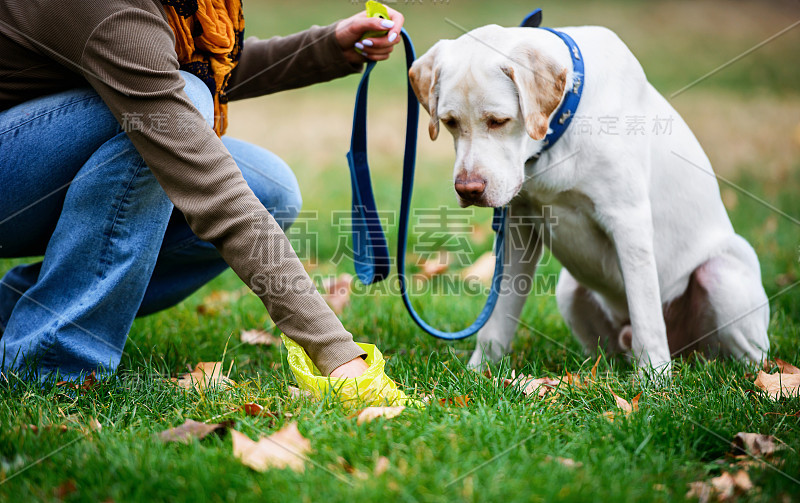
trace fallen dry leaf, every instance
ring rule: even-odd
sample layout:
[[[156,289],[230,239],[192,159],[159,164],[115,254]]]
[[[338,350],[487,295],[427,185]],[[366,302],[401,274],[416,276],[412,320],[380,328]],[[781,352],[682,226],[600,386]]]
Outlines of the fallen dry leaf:
[[[450,398],[443,398],[439,399],[439,404],[442,406],[467,407],[470,400],[470,397],[466,395],[463,395]]]
[[[48,431],[52,430],[57,431],[60,433],[64,433],[69,429],[65,424],[49,424],[41,426],[41,430]],[[26,427],[34,433],[38,434],[40,431],[40,427],[36,425],[30,424]]]
[[[633,410],[631,405],[628,401],[621,397],[617,395],[609,389],[615,399],[617,407],[627,414],[630,414]]]
[[[713,487],[708,482],[702,481],[697,481],[689,483],[689,490],[685,496],[686,499],[695,498],[701,503],[706,503],[711,499]]]
[[[623,398],[615,394],[609,386],[609,390],[615,399],[615,402],[618,408],[627,416],[633,412],[637,412],[639,408],[638,403],[642,394],[641,392],[633,398],[630,403]],[[602,414],[609,421],[613,422],[616,416],[616,414],[612,411],[607,411]]]
[[[403,406],[371,406],[373,407],[368,407],[360,411],[357,415],[357,424],[360,425],[370,422],[381,417],[388,419],[398,416],[406,408]]]
[[[214,291],[203,299],[196,309],[198,313],[202,315],[215,316],[224,310],[243,296],[244,292],[249,290],[239,290],[237,291]]]
[[[592,381],[595,381],[596,379],[597,368],[602,356],[603,355],[598,355],[597,359],[594,364],[590,372],[592,379]]]
[[[350,301],[350,296],[353,280],[353,276],[344,272],[336,278],[326,280],[323,284],[323,297],[333,311],[337,314],[341,314]]]
[[[194,389],[199,392],[211,386],[220,385],[230,386],[235,385],[234,381],[222,375],[222,362],[199,362],[195,367],[194,371],[184,375],[179,378],[170,378],[169,381],[184,389]]]
[[[382,456],[377,459],[373,472],[374,477],[379,477],[387,471],[390,465],[390,460],[386,456]]]
[[[738,432],[731,443],[735,454],[744,453],[748,453],[754,456],[770,456],[776,452],[785,448],[784,444],[778,442],[774,436],[755,433]]]
[[[80,385],[74,382],[70,381],[60,381],[56,383],[56,387],[65,387],[70,389],[79,390],[83,392],[87,391],[95,387],[99,382],[93,370],[89,375],[85,377],[83,381]]]
[[[578,374],[573,374],[566,370],[566,375],[559,378],[560,382],[565,383],[568,385],[573,386],[580,389],[586,387],[587,384],[585,380],[582,380]]]
[[[241,342],[246,344],[255,345],[280,346],[281,342],[280,338],[263,330],[257,329],[252,330],[246,330],[241,332],[240,337]]]
[[[435,276],[443,274],[449,269],[450,255],[446,252],[438,252],[423,261],[420,266],[420,276],[426,279],[429,279]]]
[[[328,464],[328,466],[333,472],[339,469],[343,469],[347,473],[358,479],[365,480],[369,479],[369,475],[362,471],[357,469],[353,466],[343,457],[338,456],[335,464]]]
[[[54,495],[58,500],[62,500],[66,498],[71,494],[77,491],[77,487],[73,479],[68,479],[61,483],[54,491]]]
[[[189,444],[193,438],[202,439],[213,432],[221,436],[230,428],[233,426],[233,421],[226,421],[222,423],[212,423],[208,424],[187,419],[182,425],[162,431],[159,435],[160,439],[165,442],[177,442]]]
[[[764,390],[770,398],[777,401],[781,397],[797,396],[800,395],[800,373],[782,373],[778,372],[771,374],[761,371],[759,371],[754,383],[758,388]]]
[[[496,261],[494,254],[491,252],[487,252],[482,255],[470,266],[462,270],[461,277],[466,280],[477,280],[484,284],[490,284],[493,277]]]
[[[257,471],[263,472],[270,468],[284,468],[288,467],[297,472],[304,471],[305,454],[311,451],[310,441],[301,435],[297,427],[297,423],[292,422],[270,436],[260,438],[256,443],[245,435],[235,430],[231,430],[233,441],[233,454],[245,465]]]
[[[639,401],[641,397],[642,393],[641,391],[640,393],[635,396],[631,401],[631,405],[632,409],[633,412],[637,412],[639,409]]]
[[[556,379],[547,377],[541,378],[534,378],[531,376],[521,375],[518,378],[513,370],[511,379],[504,379],[503,384],[506,387],[514,385],[520,389],[524,396],[535,395],[542,399],[546,394],[559,385],[561,379]]]
[[[697,498],[702,503],[708,502],[715,495],[717,500],[722,502],[731,500],[735,496],[747,493],[754,487],[746,471],[740,469],[736,474],[732,475],[728,472],[723,472],[720,476],[712,478],[710,482],[700,481],[689,483],[690,489],[686,494],[686,498]]]
[[[775,364],[778,368],[780,373],[791,374],[800,374],[800,368],[797,367],[778,358],[775,358],[774,361]]]
[[[248,416],[265,417],[277,418],[276,414],[266,409],[259,404],[255,403],[245,403],[241,408]]]
[[[90,430],[98,433],[102,430],[102,426],[100,422],[95,418],[94,417],[90,417],[88,422],[87,424]]]

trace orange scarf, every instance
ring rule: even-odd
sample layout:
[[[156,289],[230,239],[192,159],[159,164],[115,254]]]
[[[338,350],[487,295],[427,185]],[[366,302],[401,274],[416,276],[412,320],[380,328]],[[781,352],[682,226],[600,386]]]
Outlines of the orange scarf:
[[[199,77],[209,88],[214,99],[214,130],[221,137],[227,128],[227,97],[225,92],[230,75],[238,62],[242,47],[244,24],[241,0],[161,0],[170,25],[175,35],[175,48],[181,68]]]

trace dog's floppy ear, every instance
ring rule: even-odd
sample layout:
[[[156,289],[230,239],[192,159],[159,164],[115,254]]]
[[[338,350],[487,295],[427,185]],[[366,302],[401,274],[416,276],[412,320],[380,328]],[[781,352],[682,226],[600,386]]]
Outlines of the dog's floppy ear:
[[[560,104],[566,83],[567,69],[561,68],[553,61],[534,50],[524,48],[516,51],[512,61],[502,67],[503,72],[511,79],[517,88],[521,110],[527,132],[534,140],[543,140],[547,134],[549,127],[549,117]]]
[[[438,84],[440,68],[436,63],[436,57],[440,49],[441,41],[436,44],[421,57],[414,62],[409,72],[409,76],[412,87],[419,101],[428,112],[430,116],[429,133],[432,140],[436,140],[439,132],[439,119],[437,111],[439,90]]]

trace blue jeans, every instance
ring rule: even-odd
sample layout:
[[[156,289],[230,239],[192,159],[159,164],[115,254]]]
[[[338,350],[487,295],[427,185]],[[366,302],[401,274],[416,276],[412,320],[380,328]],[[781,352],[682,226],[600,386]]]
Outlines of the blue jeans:
[[[195,236],[180,212],[175,209],[128,138],[98,95],[92,89],[77,89],[27,102],[0,113],[0,258],[45,255],[41,262],[20,266],[8,271],[0,282],[0,355],[3,371],[34,372],[40,380],[57,372],[69,379],[94,370],[103,374],[115,371],[134,318],[171,307],[228,268],[214,247]],[[292,223],[302,205],[296,178],[287,165],[271,152],[239,140],[223,137],[223,142],[241,170],[247,183],[284,229]],[[195,76],[183,72],[186,94],[211,125],[213,118],[213,100],[206,86]]]

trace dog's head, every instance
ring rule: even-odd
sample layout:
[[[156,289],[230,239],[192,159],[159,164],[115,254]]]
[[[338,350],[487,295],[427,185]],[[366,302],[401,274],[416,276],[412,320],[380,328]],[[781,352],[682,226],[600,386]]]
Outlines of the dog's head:
[[[549,44],[542,44],[541,31],[524,28],[506,28],[490,25],[472,31],[455,40],[442,40],[416,61],[409,72],[412,85],[419,100],[430,114],[429,134],[434,141],[438,136],[441,122],[454,138],[456,153],[454,184],[461,206],[473,205],[497,207],[507,204],[519,191],[523,182],[525,161],[542,149],[542,141],[548,132],[550,117],[559,105],[566,85],[567,69],[560,67],[548,54]]]

